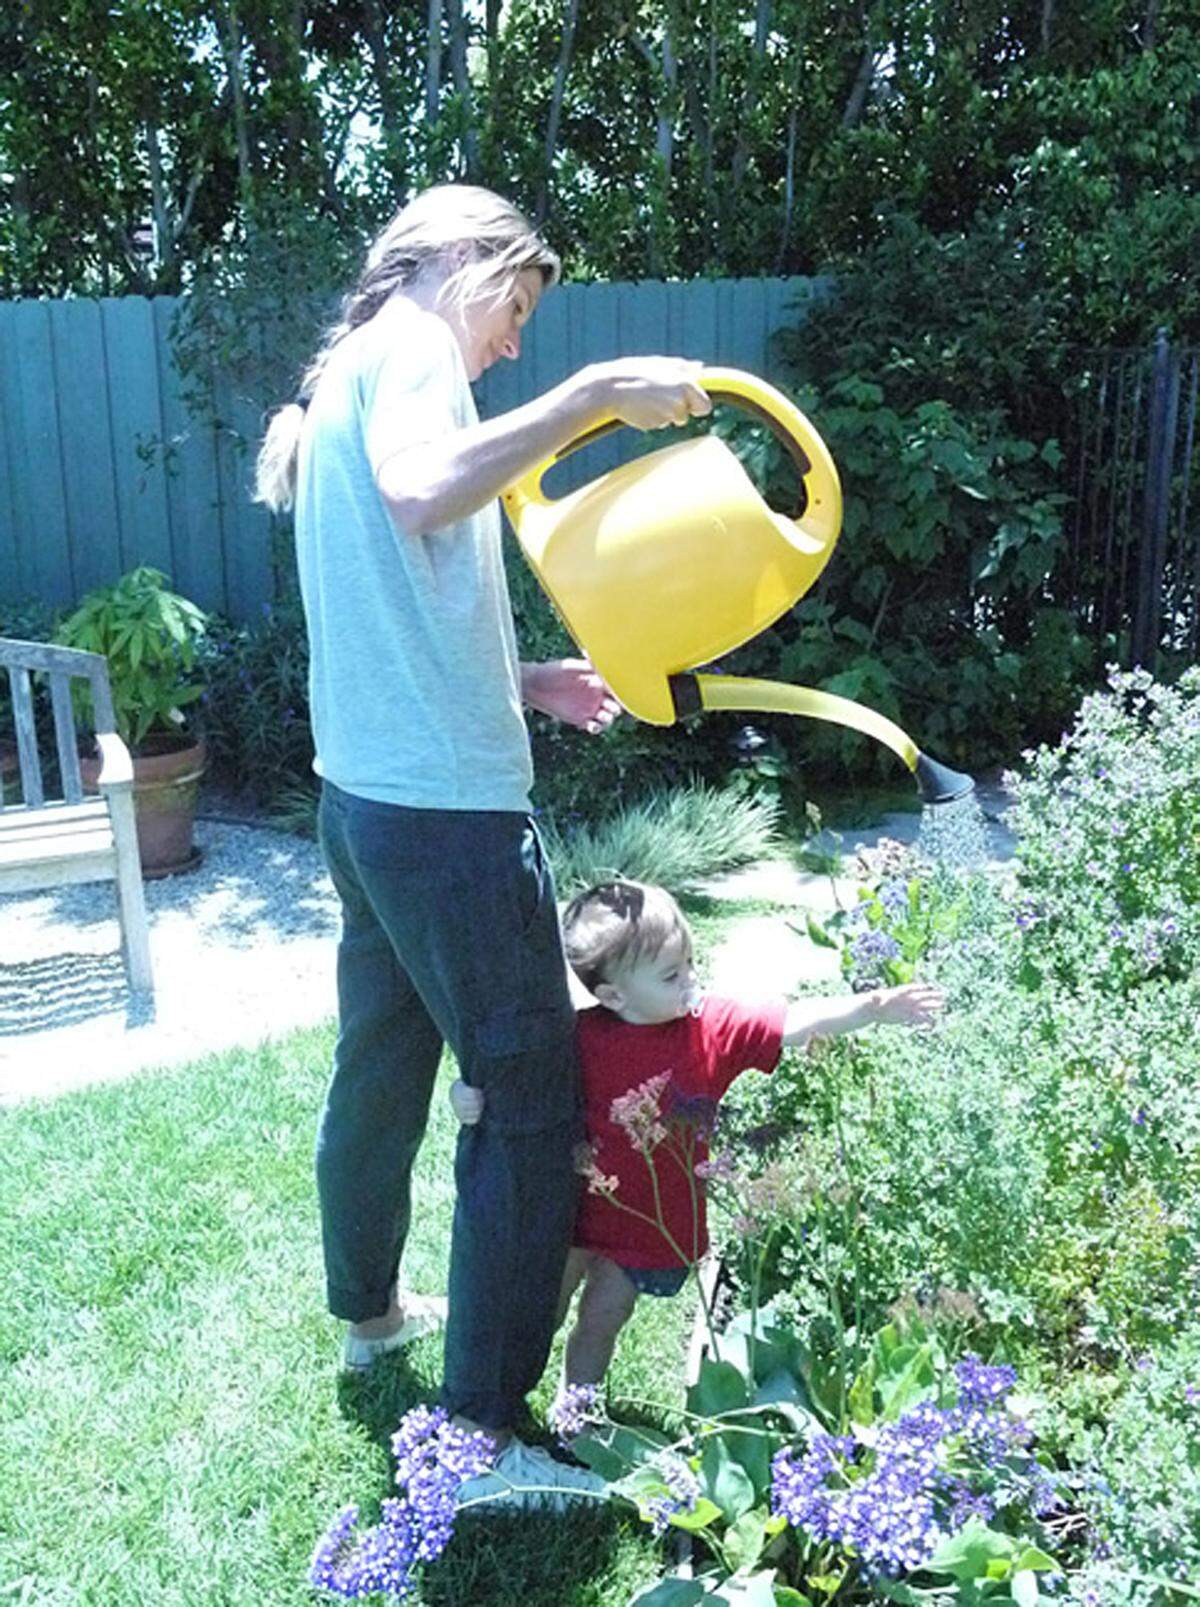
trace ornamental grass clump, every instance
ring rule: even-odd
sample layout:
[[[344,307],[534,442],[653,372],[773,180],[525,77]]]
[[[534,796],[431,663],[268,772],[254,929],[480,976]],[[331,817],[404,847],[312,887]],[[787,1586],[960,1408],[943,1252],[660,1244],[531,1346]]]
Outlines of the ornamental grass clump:
[[[1160,685],[1145,671],[1110,672],[1107,690],[1085,698],[1075,724],[1058,745],[1026,754],[1026,773],[1007,778],[1016,799],[1008,818],[1018,834],[1018,893],[1013,916],[1024,943],[1026,983],[1035,985],[1042,974],[1078,990],[1095,987],[1126,993],[1152,978],[1178,979],[1200,964],[1200,669],[1192,668],[1173,686]]]

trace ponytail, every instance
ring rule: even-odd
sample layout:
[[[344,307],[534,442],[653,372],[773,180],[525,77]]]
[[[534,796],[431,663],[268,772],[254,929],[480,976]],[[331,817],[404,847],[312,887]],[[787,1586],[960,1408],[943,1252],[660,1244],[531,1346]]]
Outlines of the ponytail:
[[[295,500],[299,441],[305,410],[300,403],[290,402],[277,409],[271,419],[257,458],[253,500],[266,505],[272,513],[290,512]]]

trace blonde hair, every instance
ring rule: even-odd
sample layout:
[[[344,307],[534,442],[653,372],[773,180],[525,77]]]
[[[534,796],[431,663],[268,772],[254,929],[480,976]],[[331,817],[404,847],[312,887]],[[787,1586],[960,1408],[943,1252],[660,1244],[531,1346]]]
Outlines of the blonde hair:
[[[628,880],[616,880],[595,886],[572,900],[564,912],[562,921],[565,955],[582,984],[594,993],[597,983],[612,981],[617,973],[646,959],[654,959],[673,939],[681,939],[690,953],[693,937],[684,914],[671,894],[661,887]]]
[[[295,495],[297,453],[305,407],[335,346],[355,328],[371,319],[391,296],[432,270],[444,273],[437,303],[460,308],[476,304],[499,305],[512,294],[521,272],[538,269],[546,287],[558,282],[561,262],[515,205],[483,187],[446,183],[423,191],[401,210],[373,242],[357,285],[343,300],[338,321],[330,327],[319,350],[302,377],[297,399],[278,408],[271,418],[257,460],[254,499],[277,513],[292,508]]]

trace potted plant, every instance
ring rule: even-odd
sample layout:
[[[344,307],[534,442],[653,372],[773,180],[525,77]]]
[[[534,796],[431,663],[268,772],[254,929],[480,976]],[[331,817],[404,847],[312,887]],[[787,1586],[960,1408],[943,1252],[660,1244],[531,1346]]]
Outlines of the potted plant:
[[[199,697],[203,689],[196,674],[196,647],[206,628],[206,616],[195,604],[168,589],[167,576],[153,567],[141,566],[108,586],[90,592],[61,626],[56,638],[61,644],[104,654],[108,661],[117,730],[133,756],[135,809],[142,870],[150,878],[188,867],[197,858],[192,841],[196,794],[206,760],[204,740],[187,728],[183,709]],[[95,790],[100,761],[85,755],[81,760],[85,788]]]

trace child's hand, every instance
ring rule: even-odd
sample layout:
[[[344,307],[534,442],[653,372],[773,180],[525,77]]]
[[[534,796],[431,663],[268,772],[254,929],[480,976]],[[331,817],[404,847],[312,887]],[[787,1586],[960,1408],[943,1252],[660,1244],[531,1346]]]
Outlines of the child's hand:
[[[449,1092],[449,1098],[452,1109],[459,1122],[464,1125],[475,1125],[481,1120],[484,1109],[484,1096],[481,1090],[475,1088],[458,1079],[452,1083]]]
[[[879,990],[875,996],[876,1001],[875,1020],[880,1023],[919,1026],[930,1025],[945,1009],[946,1001],[944,991],[929,983],[915,982],[903,986]]]

